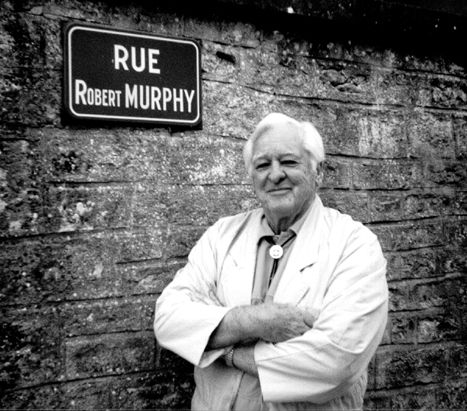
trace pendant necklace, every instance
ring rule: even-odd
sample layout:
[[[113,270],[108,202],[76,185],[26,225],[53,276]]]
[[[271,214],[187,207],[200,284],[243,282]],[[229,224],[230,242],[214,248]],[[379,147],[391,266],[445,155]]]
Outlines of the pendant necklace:
[[[283,249],[280,245],[274,244],[269,250],[269,255],[274,259],[278,259],[282,257],[283,253]]]

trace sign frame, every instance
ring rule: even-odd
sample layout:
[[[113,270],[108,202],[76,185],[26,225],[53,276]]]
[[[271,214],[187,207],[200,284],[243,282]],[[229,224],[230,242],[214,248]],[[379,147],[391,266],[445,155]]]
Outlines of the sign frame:
[[[74,120],[109,121],[113,122],[136,123],[148,125],[200,127],[202,123],[202,96],[201,73],[201,46],[197,40],[181,38],[155,34],[140,31],[123,29],[103,25],[72,22],[65,25],[64,30],[64,104],[67,114]],[[80,30],[141,39],[154,40],[166,43],[175,43],[194,47],[196,58],[196,76],[195,103],[196,109],[193,119],[179,119],[169,118],[162,116],[141,116],[108,114],[88,113],[80,113],[73,104],[73,74],[72,59],[73,55],[72,44],[72,35],[76,30]]]

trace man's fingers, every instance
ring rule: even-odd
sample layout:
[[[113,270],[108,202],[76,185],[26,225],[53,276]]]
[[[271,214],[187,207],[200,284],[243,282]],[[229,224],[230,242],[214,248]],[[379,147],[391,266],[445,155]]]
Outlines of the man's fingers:
[[[303,313],[303,320],[306,325],[311,328],[312,328],[314,323],[316,319],[314,315],[309,311],[308,310],[304,310]]]

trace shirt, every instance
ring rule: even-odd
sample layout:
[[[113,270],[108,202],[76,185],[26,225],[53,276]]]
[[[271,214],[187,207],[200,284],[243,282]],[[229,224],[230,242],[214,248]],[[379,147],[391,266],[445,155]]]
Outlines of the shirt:
[[[258,244],[251,304],[258,304],[267,301],[272,301],[275,290],[280,280],[283,271],[287,263],[295,239],[309,211],[299,219],[287,230],[276,235],[270,227],[264,214],[261,219],[260,228],[258,236]],[[268,254],[272,244],[280,244],[283,250],[283,255],[278,259],[274,259]]]

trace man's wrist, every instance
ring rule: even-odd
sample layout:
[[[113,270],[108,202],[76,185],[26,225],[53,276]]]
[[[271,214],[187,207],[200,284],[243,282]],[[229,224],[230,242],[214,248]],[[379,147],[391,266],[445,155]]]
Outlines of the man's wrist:
[[[236,347],[234,355],[233,360],[234,367],[249,374],[253,376],[257,376],[258,372],[254,354],[255,350],[255,345],[250,345],[248,346],[240,346]]]
[[[238,306],[234,308],[229,312],[232,316],[232,320],[235,325],[234,326],[237,332],[241,335],[241,339],[238,341],[243,344],[250,340],[254,340],[259,338],[257,327],[258,320],[257,319],[257,310],[255,306],[247,305],[242,306]]]

